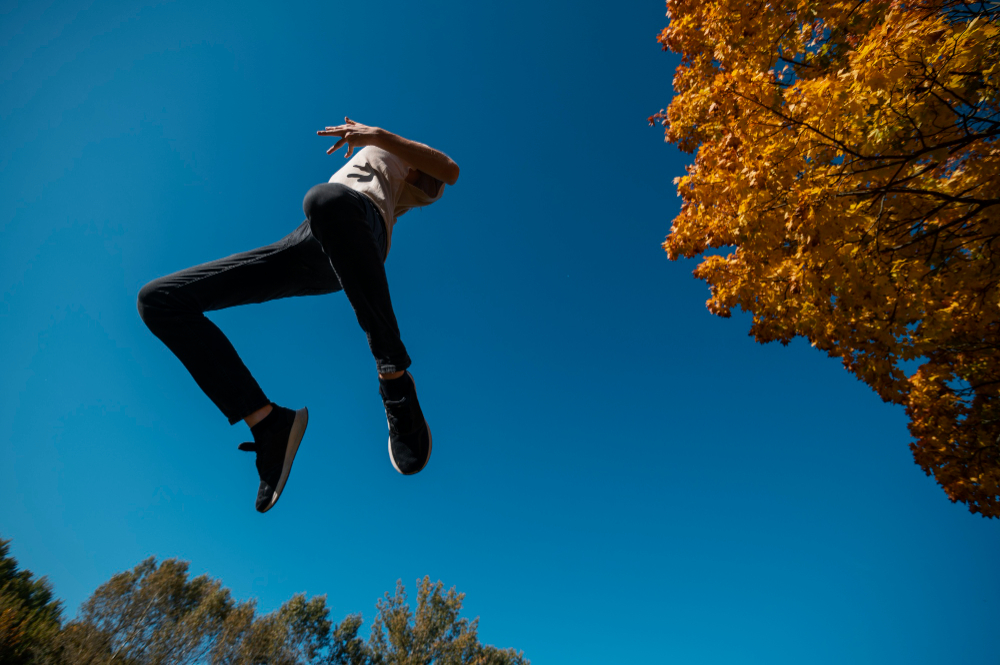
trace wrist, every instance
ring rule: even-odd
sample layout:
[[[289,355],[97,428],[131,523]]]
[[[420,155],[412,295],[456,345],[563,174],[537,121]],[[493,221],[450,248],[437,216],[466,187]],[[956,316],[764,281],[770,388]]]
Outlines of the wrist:
[[[381,128],[374,128],[375,130],[371,145],[380,148],[384,150],[388,150],[387,145],[390,143],[389,138],[393,135],[386,130]]]

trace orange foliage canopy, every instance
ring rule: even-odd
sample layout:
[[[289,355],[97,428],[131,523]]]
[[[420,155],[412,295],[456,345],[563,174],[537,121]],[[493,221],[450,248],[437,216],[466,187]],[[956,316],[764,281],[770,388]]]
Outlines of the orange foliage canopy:
[[[727,248],[729,254],[705,256],[694,274],[710,284],[709,311],[726,317],[735,306],[753,314],[751,333],[761,343],[805,336],[887,400],[907,407],[915,461],[939,482],[950,498],[987,517],[1000,516],[1000,67],[1000,3],[947,0],[667,0],[669,24],[658,37],[664,48],[682,56],[669,109],[649,118],[666,126],[666,140],[697,156],[685,176],[674,179],[683,202],[664,246],[670,258],[701,256],[708,248]]]

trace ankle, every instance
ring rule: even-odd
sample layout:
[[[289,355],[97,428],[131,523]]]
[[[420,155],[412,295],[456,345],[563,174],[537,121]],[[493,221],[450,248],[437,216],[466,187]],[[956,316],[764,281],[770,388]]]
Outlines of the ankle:
[[[244,422],[250,427],[252,428],[272,412],[273,408],[273,404],[269,404],[255,411],[251,414],[244,418]]]
[[[393,373],[385,374],[379,373],[378,375],[381,380],[393,380],[401,377],[405,374],[405,370],[394,372]]]

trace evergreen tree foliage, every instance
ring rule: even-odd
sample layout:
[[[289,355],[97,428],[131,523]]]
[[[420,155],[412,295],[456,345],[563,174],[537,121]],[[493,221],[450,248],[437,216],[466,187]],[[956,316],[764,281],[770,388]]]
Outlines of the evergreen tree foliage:
[[[53,597],[52,589],[45,578],[34,578],[30,571],[18,569],[17,561],[9,554],[9,540],[0,539],[0,665],[23,665],[44,661],[52,644],[56,641],[60,628],[61,603]]]

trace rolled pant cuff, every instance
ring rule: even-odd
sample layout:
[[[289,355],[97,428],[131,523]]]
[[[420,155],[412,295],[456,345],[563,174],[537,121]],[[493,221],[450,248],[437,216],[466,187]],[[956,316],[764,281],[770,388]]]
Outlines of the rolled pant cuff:
[[[379,374],[390,374],[407,369],[411,364],[411,360],[406,353],[400,357],[396,357],[385,360],[381,360],[377,361],[377,370]]]

